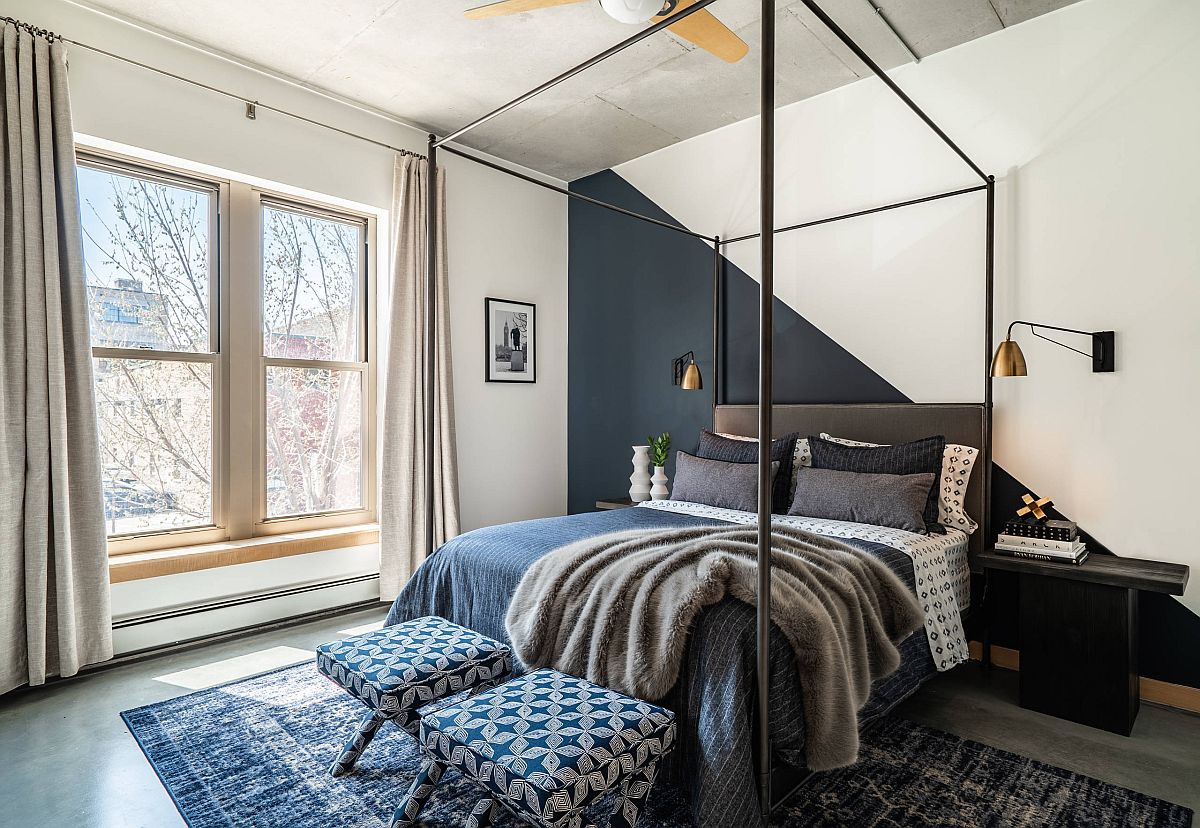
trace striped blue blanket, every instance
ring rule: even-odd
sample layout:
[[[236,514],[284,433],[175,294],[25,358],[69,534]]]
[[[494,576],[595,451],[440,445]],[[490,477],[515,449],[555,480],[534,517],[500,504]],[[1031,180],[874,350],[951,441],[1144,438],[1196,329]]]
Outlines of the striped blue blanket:
[[[678,714],[679,741],[665,772],[689,793],[695,823],[704,828],[755,825],[758,811],[753,750],[755,667],[755,610],[740,601],[729,599],[703,612],[693,632],[678,685],[662,703]],[[500,525],[469,532],[447,543],[421,566],[392,605],[386,624],[431,614],[438,615],[497,639],[507,640],[504,620],[508,604],[527,568],[539,558],[568,543],[620,530],[720,525],[723,521],[655,509],[624,509]],[[804,768],[804,719],[794,655],[780,630],[774,629],[771,641],[771,704],[773,741],[779,758],[795,767]],[[903,658],[900,670],[875,683],[870,700],[860,713],[860,727],[865,726],[916,690],[936,670],[926,637],[918,631],[899,646]],[[841,539],[880,558],[911,587],[914,583],[913,564],[907,554],[878,543]]]

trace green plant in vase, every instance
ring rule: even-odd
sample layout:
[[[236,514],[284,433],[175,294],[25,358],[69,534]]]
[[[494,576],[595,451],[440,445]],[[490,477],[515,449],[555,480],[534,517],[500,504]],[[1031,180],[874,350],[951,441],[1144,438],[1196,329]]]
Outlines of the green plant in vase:
[[[654,467],[654,473],[651,479],[651,496],[653,500],[663,500],[669,498],[669,491],[667,487],[668,480],[664,468],[669,456],[671,440],[669,432],[664,432],[658,437],[648,437],[650,448],[651,460]]]

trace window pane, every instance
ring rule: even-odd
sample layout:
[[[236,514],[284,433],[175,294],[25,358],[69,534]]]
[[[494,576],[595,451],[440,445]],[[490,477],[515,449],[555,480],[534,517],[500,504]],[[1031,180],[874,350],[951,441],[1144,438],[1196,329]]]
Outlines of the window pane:
[[[358,309],[363,226],[316,217],[279,208],[263,207],[263,296],[264,352],[267,357],[358,361]]]
[[[106,511],[109,535],[155,531],[212,524],[212,369],[209,364],[146,360],[95,359],[97,399]]]
[[[361,419],[362,373],[358,371],[268,366],[266,370],[266,423],[267,517],[274,517],[362,507],[362,448]]]
[[[80,165],[78,172],[84,240],[84,261],[91,311],[93,345],[193,352],[210,352],[210,289],[211,269],[210,221],[213,193],[155,182]]]

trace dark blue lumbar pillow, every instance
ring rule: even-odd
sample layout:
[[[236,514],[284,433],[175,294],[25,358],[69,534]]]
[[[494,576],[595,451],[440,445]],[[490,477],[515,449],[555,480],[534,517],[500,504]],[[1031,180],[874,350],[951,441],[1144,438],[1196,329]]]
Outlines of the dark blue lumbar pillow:
[[[675,479],[671,499],[754,513],[757,509],[757,463],[737,463],[705,459],[693,456],[679,450],[676,456]],[[772,476],[778,475],[779,462],[771,462]]]
[[[698,458],[728,462],[757,464],[758,459],[758,443],[754,440],[731,439],[707,430],[702,429],[696,454]],[[796,439],[798,434],[790,434],[772,441],[770,459],[779,464],[773,487],[772,512],[776,514],[786,514],[791,502],[790,492]]]
[[[809,440],[813,468],[863,473],[903,475],[931,473],[936,479],[940,476],[945,448],[945,437],[935,436],[907,443],[874,447],[849,446],[812,436]],[[944,535],[946,529],[939,523],[939,505],[940,493],[937,487],[931,487],[927,496],[923,516],[926,532]]]
[[[936,479],[935,475],[928,473],[905,475],[860,473],[811,468],[798,468],[796,472],[796,493],[788,514],[889,527],[922,533],[926,531],[923,513],[928,495]]]

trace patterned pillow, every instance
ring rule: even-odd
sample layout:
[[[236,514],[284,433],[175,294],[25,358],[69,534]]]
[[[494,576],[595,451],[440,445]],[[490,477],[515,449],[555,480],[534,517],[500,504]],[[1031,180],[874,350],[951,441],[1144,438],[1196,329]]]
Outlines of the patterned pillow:
[[[757,438],[728,437],[702,429],[695,457],[734,463],[757,463],[758,457]],[[772,509],[773,514],[786,514],[791,503],[793,462],[796,451],[795,445],[798,435],[790,434],[773,440],[770,460],[780,463],[773,484]]]
[[[870,447],[848,445],[816,437],[809,438],[813,467],[851,472],[904,475],[930,473],[936,476],[940,475],[945,446],[945,437],[936,436],[898,445]],[[923,514],[926,531],[932,534],[945,534],[945,529],[938,520],[940,497],[939,487],[931,485]]]
[[[715,507],[751,512],[758,511],[758,462],[741,463],[704,459],[679,451],[676,455],[675,480],[671,495],[672,500],[685,501]],[[773,478],[778,474],[779,462],[771,462],[771,471]]]
[[[944,451],[940,480],[939,520],[942,525],[959,529],[970,535],[978,529],[978,523],[967,513],[965,501],[968,484],[980,450],[973,447],[956,444],[947,444]],[[882,445],[835,437],[823,432],[820,437],[826,440],[851,446],[875,447]]]

